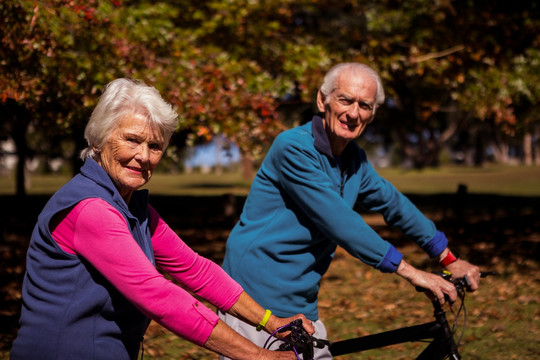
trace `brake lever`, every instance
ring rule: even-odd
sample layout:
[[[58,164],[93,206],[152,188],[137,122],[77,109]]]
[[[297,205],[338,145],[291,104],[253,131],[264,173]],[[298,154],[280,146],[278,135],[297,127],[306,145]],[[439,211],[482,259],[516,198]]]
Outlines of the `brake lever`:
[[[301,319],[297,319],[277,331],[280,333],[290,331],[290,339],[286,342],[281,344],[278,348],[282,351],[293,351],[298,354],[301,353],[304,360],[312,360],[314,356],[314,348],[324,348],[325,346],[329,346],[330,342],[327,340],[318,339],[312,336],[303,328]]]
[[[480,275],[481,278],[484,278],[488,276],[496,276],[500,274],[496,271],[488,271],[486,272],[481,272]]]

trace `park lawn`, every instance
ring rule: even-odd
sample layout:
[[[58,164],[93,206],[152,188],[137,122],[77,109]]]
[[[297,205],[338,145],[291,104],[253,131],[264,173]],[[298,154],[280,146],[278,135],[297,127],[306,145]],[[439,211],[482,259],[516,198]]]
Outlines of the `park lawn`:
[[[486,194],[520,196],[540,196],[540,167],[508,166],[489,166],[484,168],[462,167],[444,167],[419,171],[410,170],[406,171],[395,168],[377,170],[381,175],[392,183],[401,191],[405,193],[418,194],[456,193],[459,185],[466,185],[468,193],[477,194]]]
[[[510,166],[494,166],[480,168],[451,166],[420,170],[405,170],[397,168],[390,168],[378,169],[379,174],[394,184],[400,191],[409,194],[427,195],[432,194],[451,194],[456,192],[459,185],[466,185],[468,193],[519,196],[540,196],[540,167]],[[152,194],[161,195],[190,195],[213,196],[228,193],[241,196],[249,192],[250,181],[242,178],[240,172],[226,172],[222,174],[202,174],[198,173],[169,175],[157,172],[146,186]],[[71,178],[66,175],[31,175],[27,182],[27,194],[51,194]],[[15,190],[14,176],[0,176],[0,195],[7,195],[14,194]]]

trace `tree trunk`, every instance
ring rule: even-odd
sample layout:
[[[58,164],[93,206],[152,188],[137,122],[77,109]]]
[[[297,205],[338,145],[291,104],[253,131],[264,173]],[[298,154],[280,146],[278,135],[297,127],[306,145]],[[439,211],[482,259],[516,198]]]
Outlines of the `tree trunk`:
[[[523,141],[523,145],[524,163],[526,166],[530,166],[533,164],[532,139],[532,135],[530,132],[526,132],[524,135]]]
[[[540,126],[535,127],[535,140],[533,144],[534,162],[535,166],[540,166]]]
[[[13,100],[8,100],[7,104],[4,107],[6,114],[7,121],[11,124],[12,130],[11,137],[13,138],[15,145],[15,152],[17,157],[16,176],[16,188],[15,192],[18,197],[26,197],[26,170],[25,172],[26,162],[29,156],[29,151],[28,144],[26,140],[26,135],[28,127],[30,123],[30,114],[26,108]]]
[[[253,156],[251,154],[247,153],[243,153],[241,154],[242,158],[242,169],[243,179],[246,181],[252,181],[254,177],[255,173],[255,169]]]
[[[507,143],[502,141],[498,142],[492,142],[491,145],[496,162],[500,164],[508,164],[509,162],[509,157],[508,155],[509,151],[509,147]]]

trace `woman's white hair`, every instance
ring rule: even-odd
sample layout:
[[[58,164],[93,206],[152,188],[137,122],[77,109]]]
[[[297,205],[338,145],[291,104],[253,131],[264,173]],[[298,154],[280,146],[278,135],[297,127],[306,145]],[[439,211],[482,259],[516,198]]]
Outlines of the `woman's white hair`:
[[[326,74],[323,80],[320,90],[324,96],[327,103],[329,100],[329,96],[335,89],[337,84],[336,83],[340,73],[343,71],[348,71],[354,75],[362,73],[367,74],[375,80],[377,85],[377,90],[374,107],[374,111],[382,104],[384,103],[385,95],[381,79],[376,71],[367,65],[360,63],[349,62],[351,63],[341,63],[331,68]]]
[[[159,93],[155,88],[140,81],[124,78],[120,78],[108,83],[95,108],[85,129],[84,136],[89,146],[81,152],[80,156],[82,160],[89,158],[96,159],[97,155],[96,150],[100,150],[108,139],[120,119],[127,115],[134,114],[144,117],[150,125],[160,128],[165,140],[163,151],[167,147],[170,139],[176,128],[178,115],[169,103],[165,102]]]

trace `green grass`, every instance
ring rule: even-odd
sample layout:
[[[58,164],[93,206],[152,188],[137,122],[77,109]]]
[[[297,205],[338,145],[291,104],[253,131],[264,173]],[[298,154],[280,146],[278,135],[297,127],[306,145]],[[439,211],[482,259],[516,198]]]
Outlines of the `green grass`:
[[[445,167],[420,171],[396,169],[378,169],[379,173],[391,182],[402,192],[423,195],[445,193],[456,193],[459,184],[466,185],[469,193],[521,196],[540,196],[540,167],[534,167],[514,166],[510,167],[500,166],[491,166],[483,168],[457,167]],[[169,195],[220,195],[226,193],[231,193],[237,195],[246,195],[249,190],[249,181],[244,180],[240,173],[225,173],[220,175],[212,174],[179,174],[175,175],[155,174],[146,187],[154,194]],[[69,180],[69,176],[57,175],[44,176],[40,175],[31,175],[28,180],[27,193],[32,194],[51,194],[63,184]],[[15,190],[14,176],[1,176],[0,181],[0,195],[14,194]]]
[[[468,192],[478,194],[490,194],[520,196],[540,196],[540,167],[508,166],[491,166],[483,168],[459,167],[445,167],[434,169],[428,169],[420,171],[405,171],[398,169],[383,169],[378,171],[382,176],[391,182],[402,192],[418,194],[455,193],[459,184],[467,185]]]

